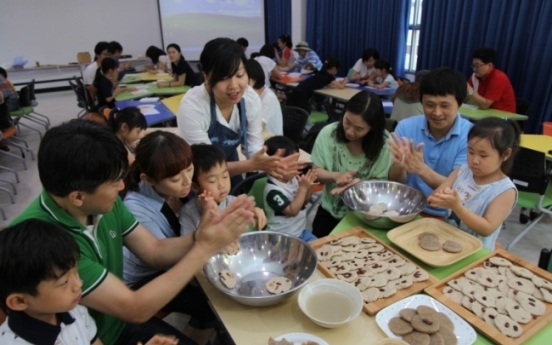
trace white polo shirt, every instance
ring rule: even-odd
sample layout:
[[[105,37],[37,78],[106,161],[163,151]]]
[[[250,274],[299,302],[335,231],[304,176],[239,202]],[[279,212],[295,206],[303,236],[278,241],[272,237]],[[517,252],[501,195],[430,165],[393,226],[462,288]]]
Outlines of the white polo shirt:
[[[362,58],[358,60],[353,67],[353,70],[360,74],[361,77],[364,78],[370,76],[375,70],[375,68],[373,67],[369,69],[366,66],[362,60]]]
[[[89,345],[96,341],[97,337],[97,330],[94,320],[89,316],[88,311],[85,306],[78,306],[69,312],[59,314],[61,321],[59,326],[55,326],[31,317],[24,313],[11,314],[0,327],[0,344],[5,345],[53,345]]]
[[[204,84],[190,89],[184,96],[178,110],[177,118],[179,134],[190,145],[202,143],[212,144],[207,132],[209,128],[211,119],[210,100],[210,96]],[[247,133],[246,138],[248,142],[248,151],[246,154],[249,159],[252,156],[262,148],[264,144],[262,133],[261,100],[259,96],[251,87],[248,86],[244,94],[247,122]],[[229,121],[225,120],[220,111],[219,107],[215,105],[217,122],[237,132],[240,127],[240,117],[237,104],[235,105],[231,115]]]
[[[88,65],[85,70],[83,74],[83,81],[84,85],[92,85],[95,78],[96,72],[99,67],[97,63],[98,62],[94,62]]]

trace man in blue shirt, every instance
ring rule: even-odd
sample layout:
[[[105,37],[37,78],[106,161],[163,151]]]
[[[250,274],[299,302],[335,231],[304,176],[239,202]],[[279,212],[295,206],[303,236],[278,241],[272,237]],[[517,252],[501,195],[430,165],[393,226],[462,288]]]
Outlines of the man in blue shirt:
[[[296,60],[296,63],[299,70],[303,69],[309,63],[313,65],[317,70],[321,70],[323,64],[318,55],[311,49],[309,47],[308,43],[304,41],[300,41],[294,49],[299,55]]]
[[[394,139],[390,146],[395,164],[398,168],[402,169],[403,181],[408,185],[418,189],[428,196],[443,183],[456,167],[466,163],[467,159],[467,136],[472,124],[458,114],[458,109],[467,97],[466,79],[460,72],[447,68],[439,68],[428,73],[421,82],[420,89],[420,94],[424,115],[415,116],[400,121],[393,135]],[[435,208],[428,206],[424,212],[436,216],[445,216],[446,210],[441,208]]]

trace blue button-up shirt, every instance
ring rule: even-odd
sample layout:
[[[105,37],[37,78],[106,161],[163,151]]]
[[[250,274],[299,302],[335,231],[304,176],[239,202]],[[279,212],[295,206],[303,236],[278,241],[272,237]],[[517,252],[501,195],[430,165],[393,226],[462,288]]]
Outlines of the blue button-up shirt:
[[[429,130],[427,121],[425,115],[420,115],[401,120],[395,130],[395,133],[400,137],[405,137],[414,141],[415,145],[424,142],[423,150],[424,160],[426,165],[433,170],[443,176],[448,177],[455,168],[467,162],[467,149],[468,143],[467,136],[473,124],[468,121],[457,114],[456,120],[448,133],[440,139],[436,140]],[[420,190],[428,197],[434,190],[428,185],[416,174],[408,173],[406,184]],[[424,212],[432,215],[441,216],[445,216],[446,210],[442,208],[435,208],[428,206]]]

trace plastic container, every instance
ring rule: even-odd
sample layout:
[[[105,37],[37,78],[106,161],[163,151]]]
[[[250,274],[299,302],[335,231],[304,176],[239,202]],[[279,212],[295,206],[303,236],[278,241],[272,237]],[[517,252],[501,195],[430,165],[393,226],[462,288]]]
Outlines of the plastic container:
[[[543,125],[543,134],[548,136],[552,136],[552,122],[544,122]]]

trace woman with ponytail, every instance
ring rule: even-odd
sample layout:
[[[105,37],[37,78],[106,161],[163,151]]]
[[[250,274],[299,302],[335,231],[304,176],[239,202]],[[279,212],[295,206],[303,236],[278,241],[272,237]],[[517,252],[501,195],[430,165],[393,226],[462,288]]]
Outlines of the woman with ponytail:
[[[368,85],[374,87],[378,89],[389,88],[396,90],[399,86],[397,81],[392,73],[392,69],[389,62],[386,60],[382,59],[377,61],[374,65],[375,69],[375,74],[376,76],[375,81],[368,80]]]
[[[145,117],[137,107],[128,107],[121,110],[115,108],[110,112],[108,123],[113,132],[125,146],[128,152],[129,165],[134,162],[134,150],[138,140],[140,139],[143,130],[147,129],[147,122]]]

